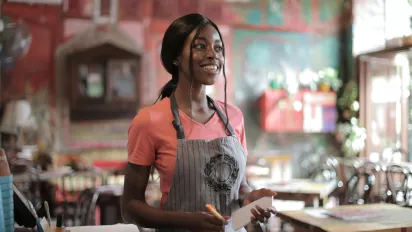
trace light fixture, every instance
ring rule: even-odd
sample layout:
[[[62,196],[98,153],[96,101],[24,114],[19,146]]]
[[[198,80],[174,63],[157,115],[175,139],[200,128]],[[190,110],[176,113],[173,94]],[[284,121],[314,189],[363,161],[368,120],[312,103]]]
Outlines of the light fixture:
[[[19,130],[25,128],[35,128],[37,127],[35,119],[32,114],[31,106],[29,102],[25,100],[15,100],[9,102],[6,106],[4,112],[0,128],[1,132],[12,134],[18,134]]]

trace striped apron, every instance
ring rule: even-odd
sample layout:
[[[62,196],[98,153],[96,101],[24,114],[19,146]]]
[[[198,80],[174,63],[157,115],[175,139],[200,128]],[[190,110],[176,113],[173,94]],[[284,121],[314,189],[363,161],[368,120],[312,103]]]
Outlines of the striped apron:
[[[223,216],[231,216],[231,213],[240,208],[239,195],[240,186],[245,174],[246,162],[246,155],[232,127],[228,125],[229,136],[218,138],[210,141],[204,140],[187,140],[180,120],[178,108],[175,97],[172,94],[170,98],[171,102],[171,108],[174,119],[173,124],[177,133],[178,142],[176,164],[172,184],[167,199],[162,208],[169,211],[196,212],[207,212],[205,204],[212,204]],[[207,97],[209,105],[214,109],[222,121],[225,123],[227,119],[220,109],[211,98]],[[186,231],[183,229],[159,229],[156,231]],[[225,227],[225,231],[233,231],[230,223]]]

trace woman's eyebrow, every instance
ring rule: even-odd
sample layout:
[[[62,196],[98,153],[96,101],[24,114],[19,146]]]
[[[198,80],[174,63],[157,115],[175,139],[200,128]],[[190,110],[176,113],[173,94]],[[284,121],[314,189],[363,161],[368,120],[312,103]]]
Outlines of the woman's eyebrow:
[[[208,41],[208,39],[204,37],[199,37],[195,39],[198,40],[202,40],[206,42]],[[221,43],[222,42],[221,39],[216,39],[214,42],[216,43],[217,42]]]

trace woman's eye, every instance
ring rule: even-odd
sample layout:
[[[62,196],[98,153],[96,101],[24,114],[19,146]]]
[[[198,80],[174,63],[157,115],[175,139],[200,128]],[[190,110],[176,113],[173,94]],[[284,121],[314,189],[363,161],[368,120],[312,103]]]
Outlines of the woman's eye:
[[[203,44],[196,44],[195,43],[194,48],[199,49],[204,49],[207,47]]]
[[[218,53],[219,52],[223,51],[223,47],[220,46],[216,46],[215,49]]]

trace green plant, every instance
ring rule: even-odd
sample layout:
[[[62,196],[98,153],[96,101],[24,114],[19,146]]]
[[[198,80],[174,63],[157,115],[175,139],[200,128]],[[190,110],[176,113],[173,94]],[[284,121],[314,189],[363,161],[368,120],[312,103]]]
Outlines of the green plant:
[[[319,84],[323,84],[329,86],[332,90],[336,91],[335,92],[339,90],[342,85],[342,81],[338,78],[338,72],[336,69],[329,67],[322,69],[318,72],[319,76]]]

